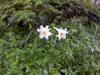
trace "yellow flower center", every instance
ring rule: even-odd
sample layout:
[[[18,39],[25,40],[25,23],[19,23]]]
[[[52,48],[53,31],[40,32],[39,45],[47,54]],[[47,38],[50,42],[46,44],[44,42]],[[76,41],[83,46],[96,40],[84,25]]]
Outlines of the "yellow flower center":
[[[65,33],[60,33],[60,36],[63,36],[64,34]]]
[[[43,32],[44,35],[48,35],[48,32],[46,31]]]

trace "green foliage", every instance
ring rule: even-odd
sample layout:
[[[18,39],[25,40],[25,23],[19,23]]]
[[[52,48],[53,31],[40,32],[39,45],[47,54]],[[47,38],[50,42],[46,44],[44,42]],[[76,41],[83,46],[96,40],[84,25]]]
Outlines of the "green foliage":
[[[63,73],[66,75],[99,75],[100,71],[100,37],[99,32],[100,34],[100,28],[99,24],[97,24],[93,23],[93,25],[85,26],[81,23],[80,19],[73,18],[65,21],[59,21],[61,17],[59,14],[62,14],[62,10],[57,9],[62,3],[66,2],[70,2],[70,0],[21,0],[6,0],[6,3],[2,0],[0,0],[2,2],[0,6],[0,55],[0,75],[60,75]],[[37,28],[41,25],[40,24],[46,25],[49,24],[51,29],[52,34],[57,34],[53,27],[57,27],[68,28],[69,33],[66,39],[62,40],[57,43],[55,43],[55,39],[56,35],[53,35],[48,41],[39,39],[39,36],[37,32]],[[52,20],[51,15],[53,18],[52,14],[58,14],[51,23],[47,23]],[[49,4],[52,3],[57,3],[57,5],[53,6]],[[47,20],[48,17],[48,21]]]

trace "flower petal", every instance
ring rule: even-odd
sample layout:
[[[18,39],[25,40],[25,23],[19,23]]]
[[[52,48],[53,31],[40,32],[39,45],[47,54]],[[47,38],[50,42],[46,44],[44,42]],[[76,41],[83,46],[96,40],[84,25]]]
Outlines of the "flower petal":
[[[40,32],[40,29],[37,29],[37,32]]]
[[[45,38],[44,37],[44,35],[40,34],[39,37],[41,39]]]
[[[47,36],[45,36],[45,39],[48,40],[50,38]]]

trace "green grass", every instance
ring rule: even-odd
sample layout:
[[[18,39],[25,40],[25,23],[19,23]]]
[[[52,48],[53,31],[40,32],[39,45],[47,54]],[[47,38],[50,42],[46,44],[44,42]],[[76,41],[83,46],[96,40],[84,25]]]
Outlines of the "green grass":
[[[44,17],[49,17],[48,19],[51,20],[53,16],[51,15],[54,14],[62,14],[62,10],[60,10],[56,9],[66,0],[55,0],[55,3],[59,4],[54,6],[56,7],[51,6],[49,1],[54,2],[50,0],[35,0],[33,3],[33,7],[32,5],[32,1],[30,0],[6,0],[6,2],[5,2],[1,0],[0,1],[2,1],[0,7],[0,56],[0,75],[61,75],[61,73],[65,73],[65,75],[99,75],[100,71],[100,28],[99,24],[92,23],[85,25],[78,20],[74,18],[66,20],[67,21],[61,21],[59,20],[63,17],[60,15],[55,17],[54,21],[52,21],[49,25],[53,34],[49,39],[50,40],[43,40],[39,38],[39,34],[37,31],[41,23],[46,26],[47,25],[47,18]],[[54,27],[63,28],[68,28],[69,34],[68,34],[66,39],[64,40],[59,41],[55,41],[57,32],[54,29]],[[88,7],[87,9],[92,10],[92,9]]]
[[[6,35],[4,38],[0,39],[0,63],[1,67],[0,72],[2,75],[24,75],[34,75],[32,74],[39,75],[48,75],[44,73],[46,72],[49,73],[52,75],[58,75],[61,73],[58,71],[63,70],[66,74],[67,75],[87,75],[85,74],[92,75],[96,75],[96,73],[99,73],[100,67],[99,62],[100,64],[100,56],[99,58],[100,49],[99,44],[100,44],[99,40],[99,36],[97,40],[97,38],[99,31],[97,31],[96,39],[95,36],[95,25],[93,29],[91,28],[93,27],[88,28],[80,25],[78,25],[72,22],[66,23],[68,22],[65,22],[58,25],[55,25],[55,26],[59,27],[61,26],[65,28],[66,27],[68,28],[70,32],[66,39],[59,42],[58,42],[56,47],[54,47],[55,35],[53,35],[48,41],[39,39],[38,33],[37,32],[35,28],[32,33],[30,38],[30,35],[28,39],[26,42],[27,37],[29,34],[28,32],[25,37],[18,39],[19,38],[18,36],[20,35],[15,35],[15,33],[13,32],[8,32],[4,35]],[[52,28],[51,31],[55,34],[57,34],[56,33]],[[53,28],[54,27],[54,24],[52,27],[52,25],[49,27]]]

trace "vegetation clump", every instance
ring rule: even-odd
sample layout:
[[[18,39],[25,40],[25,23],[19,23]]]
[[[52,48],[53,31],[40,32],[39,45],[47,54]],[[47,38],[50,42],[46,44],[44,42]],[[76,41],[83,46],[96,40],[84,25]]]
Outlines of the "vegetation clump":
[[[76,0],[0,0],[0,74],[3,75],[99,75],[100,73],[100,45],[100,16],[99,11],[100,13],[99,7],[91,5],[91,0],[82,0],[84,1]]]

